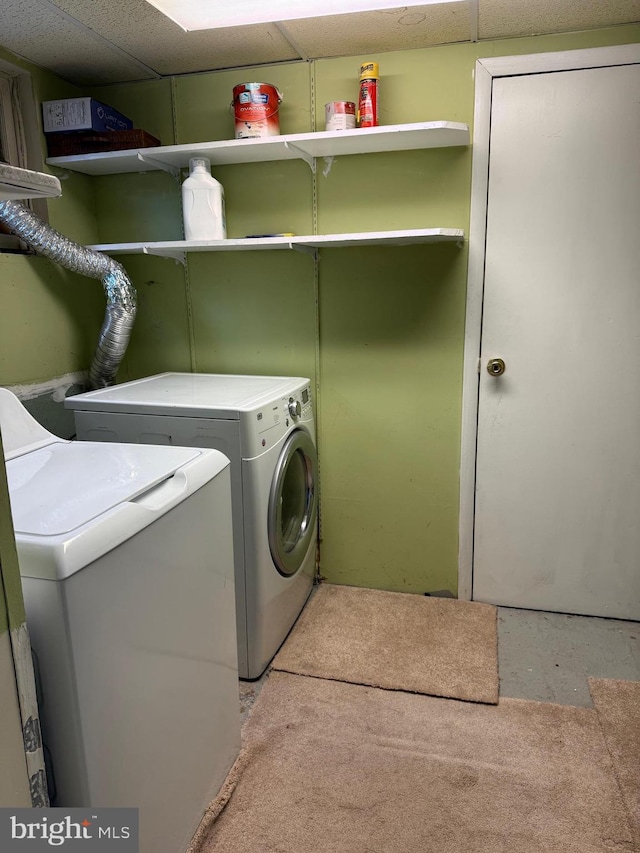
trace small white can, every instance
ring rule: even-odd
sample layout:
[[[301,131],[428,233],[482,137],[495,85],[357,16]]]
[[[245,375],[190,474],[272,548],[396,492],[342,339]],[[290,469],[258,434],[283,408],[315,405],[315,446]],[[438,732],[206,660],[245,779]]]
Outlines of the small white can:
[[[340,131],[344,130],[355,129],[356,125],[356,106],[354,102],[344,101],[336,101],[325,104],[326,131]]]

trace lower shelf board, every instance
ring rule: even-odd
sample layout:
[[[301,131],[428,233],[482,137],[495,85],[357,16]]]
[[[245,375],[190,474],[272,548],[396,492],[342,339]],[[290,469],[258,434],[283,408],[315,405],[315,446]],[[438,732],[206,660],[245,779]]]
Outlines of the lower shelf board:
[[[422,229],[305,236],[231,238],[226,240],[206,241],[174,241],[101,244],[88,247],[109,254],[148,254],[180,259],[184,254],[194,252],[272,250],[292,249],[305,252],[314,253],[317,249],[356,246],[391,245],[398,246],[416,244],[442,242],[455,242],[462,245],[464,238],[464,231],[460,229],[442,228]]]

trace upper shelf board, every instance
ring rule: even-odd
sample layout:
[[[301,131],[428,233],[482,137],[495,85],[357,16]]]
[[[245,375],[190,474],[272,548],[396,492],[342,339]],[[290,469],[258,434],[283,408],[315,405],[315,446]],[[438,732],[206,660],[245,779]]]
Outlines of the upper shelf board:
[[[62,194],[61,185],[59,179],[53,175],[20,168],[4,163],[0,163],[0,200],[16,200],[49,197],[58,197]]]
[[[470,145],[469,127],[465,124],[442,121],[437,121],[346,130],[284,135],[252,139],[229,140],[107,152],[48,158],[48,164],[91,175],[103,175],[187,168],[191,157],[207,157],[213,166],[281,160],[301,159],[308,160],[319,157]]]

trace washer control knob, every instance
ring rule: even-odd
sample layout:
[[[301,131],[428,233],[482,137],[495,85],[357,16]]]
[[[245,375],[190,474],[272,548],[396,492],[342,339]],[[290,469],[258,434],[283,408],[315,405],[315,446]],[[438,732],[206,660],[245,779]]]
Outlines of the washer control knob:
[[[299,400],[296,400],[292,397],[290,397],[288,403],[288,410],[293,419],[301,417],[301,404]]]

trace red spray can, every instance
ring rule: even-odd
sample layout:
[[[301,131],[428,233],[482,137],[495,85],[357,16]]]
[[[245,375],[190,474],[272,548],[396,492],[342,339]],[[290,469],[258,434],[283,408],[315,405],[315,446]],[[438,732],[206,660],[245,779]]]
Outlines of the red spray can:
[[[358,117],[358,126],[362,128],[378,126],[379,122],[379,67],[377,62],[368,62],[361,65],[360,70],[360,83],[357,119]]]

